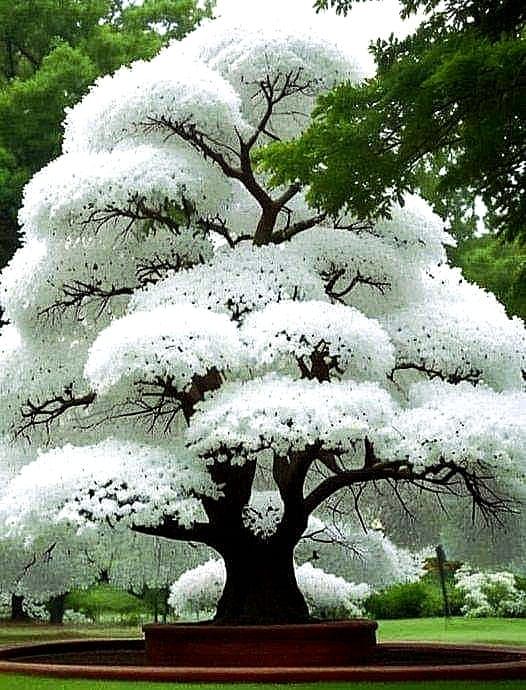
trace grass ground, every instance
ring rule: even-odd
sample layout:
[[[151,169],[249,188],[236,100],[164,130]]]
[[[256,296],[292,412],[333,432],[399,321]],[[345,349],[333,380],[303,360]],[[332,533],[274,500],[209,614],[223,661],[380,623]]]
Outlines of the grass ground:
[[[4,681],[0,675],[0,690],[224,690],[228,687],[232,690],[278,690],[287,686],[273,685],[245,684],[228,686],[224,685],[201,684],[191,685],[186,684],[132,683],[124,683],[108,681],[75,681],[55,679],[36,679],[19,676],[6,676]],[[498,681],[494,682],[446,681],[436,681],[425,683],[418,682],[396,683],[321,683],[295,684],[291,686],[294,690],[526,690],[526,681]]]
[[[442,618],[427,618],[379,621],[379,641],[398,640],[423,641],[437,641],[447,643],[482,643],[493,644],[526,645],[526,619],[506,619],[500,618],[468,619],[454,616],[446,621]]]
[[[36,679],[19,676],[5,676],[3,679],[0,674],[0,690],[226,690],[278,690],[287,686],[273,685],[245,684],[229,686],[225,685],[199,684],[191,685],[185,684],[133,683],[126,683],[107,681],[77,681],[54,679]],[[322,683],[296,684],[289,686],[295,690],[526,690],[526,681],[497,681],[493,682],[447,681],[435,681],[433,682],[380,683]]]
[[[394,620],[380,622],[379,634],[380,640],[437,640],[442,642],[521,644],[526,645],[526,619],[470,619],[452,618],[445,624],[443,619],[424,619]],[[246,684],[233,686],[202,684],[166,684],[100,681],[83,681],[36,678],[0,674],[0,690],[227,690],[268,690],[281,687],[274,685],[252,685]],[[78,626],[65,626],[61,628],[44,625],[7,625],[0,626],[0,645],[21,642],[86,637],[140,637],[140,627]],[[361,690],[526,690],[526,680],[522,681],[475,682],[461,681],[409,682],[404,684],[388,683],[325,683],[294,684],[294,690]]]

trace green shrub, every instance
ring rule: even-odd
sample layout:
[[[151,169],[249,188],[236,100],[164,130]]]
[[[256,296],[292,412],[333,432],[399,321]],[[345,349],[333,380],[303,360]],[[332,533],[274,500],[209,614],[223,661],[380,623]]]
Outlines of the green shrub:
[[[105,584],[101,584],[85,590],[77,590],[68,594],[66,598],[66,608],[80,612],[94,621],[102,623],[110,623],[137,624],[142,620],[150,617],[148,606],[138,597]]]
[[[365,601],[365,608],[368,614],[374,618],[384,619],[431,617],[440,616],[444,614],[444,606],[442,592],[438,579],[435,574],[429,574],[417,582],[396,584],[372,595]],[[452,587],[448,587],[448,595],[451,615],[458,615],[462,604],[461,594],[455,591]]]

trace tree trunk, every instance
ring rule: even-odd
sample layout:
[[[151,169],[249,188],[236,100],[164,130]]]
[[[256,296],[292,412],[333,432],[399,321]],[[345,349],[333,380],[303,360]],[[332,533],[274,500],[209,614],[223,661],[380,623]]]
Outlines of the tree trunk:
[[[274,624],[306,622],[309,617],[307,605],[296,581],[293,562],[294,545],[271,545],[260,542],[249,547],[235,549],[224,556],[226,571],[226,581],[224,591],[218,604],[215,622],[222,624]]]
[[[24,597],[16,594],[12,594],[11,599],[11,622],[26,622],[30,620],[30,619],[26,612],[24,611],[23,606]]]
[[[66,593],[59,595],[52,598],[46,603],[46,607],[50,615],[50,623],[53,625],[62,625],[65,609],[65,605]]]

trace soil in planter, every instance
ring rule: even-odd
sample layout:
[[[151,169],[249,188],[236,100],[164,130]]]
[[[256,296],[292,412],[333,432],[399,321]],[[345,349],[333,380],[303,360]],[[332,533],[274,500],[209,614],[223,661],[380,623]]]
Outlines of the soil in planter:
[[[365,659],[361,662],[352,662],[356,666],[419,666],[423,665],[438,666],[453,666],[467,664],[486,664],[511,662],[525,657],[517,653],[500,651],[451,649],[438,647],[431,649],[410,648],[404,647],[403,652],[397,645],[380,645]],[[39,663],[63,665],[71,665],[132,666],[143,667],[147,665],[145,650],[139,649],[123,648],[107,650],[102,649],[80,650],[28,656],[16,656],[16,661],[23,663]]]

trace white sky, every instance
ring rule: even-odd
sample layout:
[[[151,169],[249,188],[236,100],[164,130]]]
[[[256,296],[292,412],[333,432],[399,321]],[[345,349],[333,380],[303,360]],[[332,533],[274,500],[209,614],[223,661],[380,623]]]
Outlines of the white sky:
[[[334,11],[321,12],[317,17],[312,10],[313,0],[217,0],[216,17],[225,14],[237,16],[248,15],[253,22],[259,13],[264,13],[267,23],[272,16],[278,23],[297,20],[299,14],[307,16],[313,14],[317,22],[322,22],[328,25],[336,39],[355,55],[364,55],[366,71],[371,72],[373,67],[373,61],[367,54],[367,48],[370,42],[379,37],[387,38],[391,32],[399,36],[406,35],[420,22],[414,17],[404,23],[399,17],[400,7],[398,0],[373,0],[357,3],[347,17],[337,16]]]

